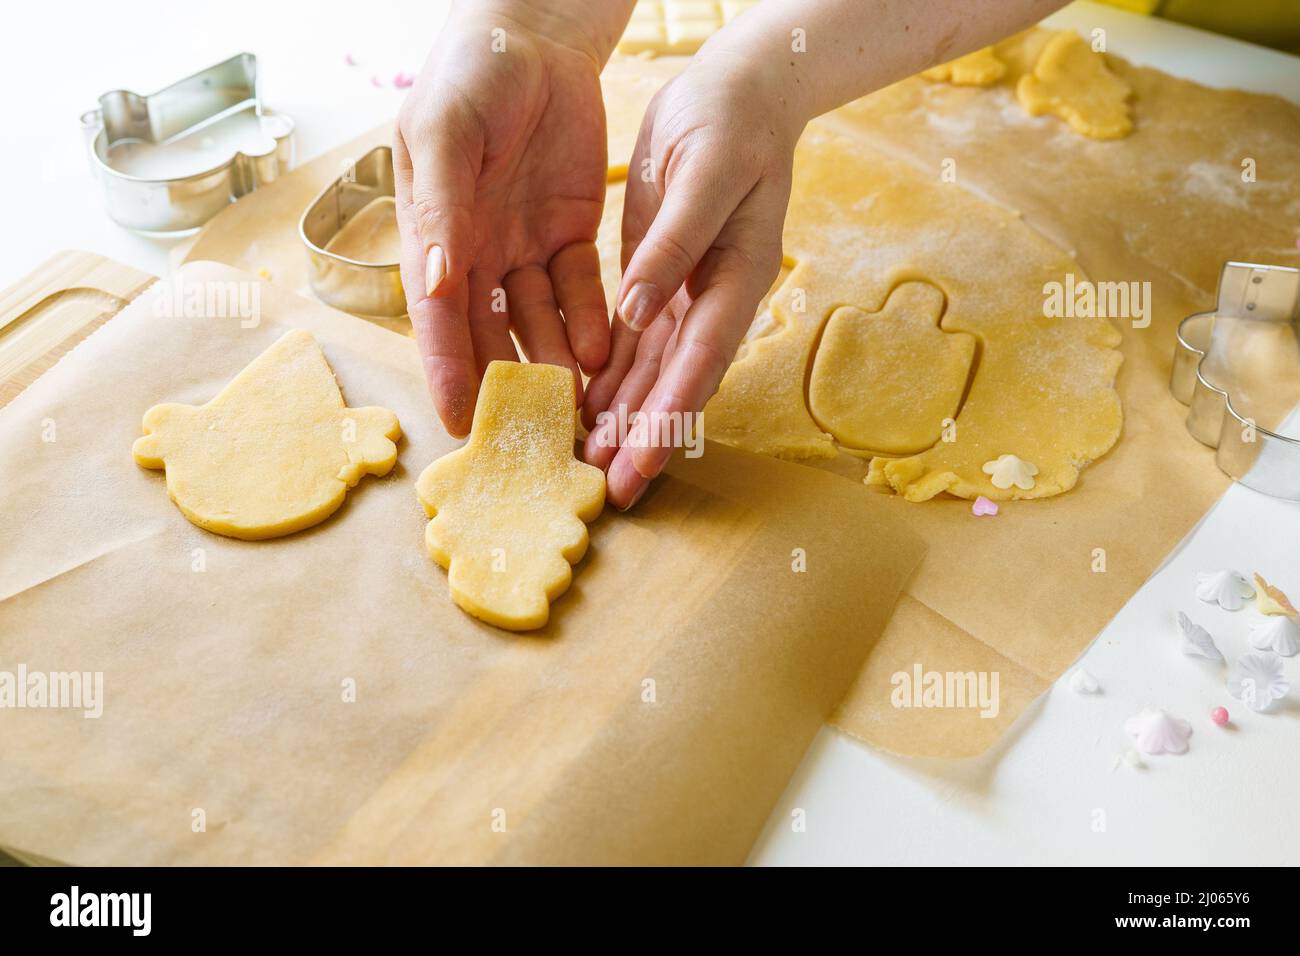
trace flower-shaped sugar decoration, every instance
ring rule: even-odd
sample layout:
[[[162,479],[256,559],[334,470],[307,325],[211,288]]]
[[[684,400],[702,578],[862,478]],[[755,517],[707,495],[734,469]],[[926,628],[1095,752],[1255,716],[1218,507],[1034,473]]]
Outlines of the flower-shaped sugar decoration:
[[[1241,700],[1254,711],[1261,712],[1268,710],[1272,703],[1287,696],[1291,688],[1283,676],[1281,659],[1274,653],[1245,654],[1238,660],[1228,679],[1227,688],[1231,695]]]
[[[1284,592],[1273,585],[1269,584],[1257,571],[1254,575],[1256,591],[1256,608],[1261,614],[1270,615],[1284,615],[1294,617],[1300,614]]]
[[[1192,732],[1190,723],[1163,710],[1147,708],[1126,722],[1125,729],[1128,734],[1134,737],[1137,749],[1146,755],[1182,754],[1188,751],[1188,740]]]
[[[984,463],[981,470],[991,477],[991,483],[998,489],[1008,489],[1014,486],[1023,490],[1031,490],[1035,485],[1034,477],[1039,471],[1037,466],[1012,454],[1002,454],[995,460]]]
[[[1224,569],[1212,571],[1202,572],[1197,575],[1196,598],[1209,603],[1217,603],[1226,610],[1239,610],[1244,604],[1244,600],[1254,595],[1255,591],[1252,585],[1241,575],[1233,570]]]
[[[1249,642],[1257,649],[1273,652],[1282,657],[1293,657],[1300,648],[1300,627],[1295,618],[1286,616],[1262,615],[1253,618],[1250,623]]]
[[[1207,630],[1194,622],[1183,612],[1179,612],[1177,618],[1178,626],[1182,635],[1182,651],[1185,655],[1199,657],[1217,663],[1224,663],[1225,659]]]

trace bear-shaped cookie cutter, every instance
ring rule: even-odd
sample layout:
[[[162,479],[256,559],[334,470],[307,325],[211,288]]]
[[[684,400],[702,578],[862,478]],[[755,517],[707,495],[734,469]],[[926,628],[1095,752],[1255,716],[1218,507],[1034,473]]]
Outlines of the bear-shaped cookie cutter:
[[[1202,443],[1217,449],[1216,460],[1221,469],[1240,483],[1270,496],[1300,501],[1300,438],[1292,436],[1300,433],[1300,268],[1228,261],[1221,272],[1215,310],[1187,316],[1179,325],[1171,378],[1172,395],[1188,407],[1187,430]]]
[[[262,105],[256,56],[243,52],[146,96],[119,89],[101,95],[98,107],[80,116],[92,169],[101,181],[107,212],[118,225],[147,234],[170,235],[194,231],[232,202],[288,171],[293,163],[293,120]]]

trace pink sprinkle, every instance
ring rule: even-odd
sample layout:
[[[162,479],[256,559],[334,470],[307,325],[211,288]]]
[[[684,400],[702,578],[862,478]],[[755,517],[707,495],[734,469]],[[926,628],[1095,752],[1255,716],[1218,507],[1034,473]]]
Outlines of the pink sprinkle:
[[[393,86],[400,89],[408,88],[412,86],[415,80],[415,75],[400,71],[393,77]]]
[[[1218,726],[1222,727],[1227,725],[1229,721],[1229,714],[1225,707],[1220,706],[1212,709],[1210,716],[1212,721]]]
[[[994,515],[998,515],[999,509],[997,504],[985,496],[979,495],[975,500],[972,506],[972,512],[975,516]]]
[[[1300,248],[1300,236],[1298,236],[1296,240],[1296,246],[1299,250]]]
[[[344,55],[345,63],[349,66],[356,66],[358,61],[349,53]]]
[[[372,75],[370,79],[371,85],[375,87],[381,87],[384,85],[382,80],[376,75]]]

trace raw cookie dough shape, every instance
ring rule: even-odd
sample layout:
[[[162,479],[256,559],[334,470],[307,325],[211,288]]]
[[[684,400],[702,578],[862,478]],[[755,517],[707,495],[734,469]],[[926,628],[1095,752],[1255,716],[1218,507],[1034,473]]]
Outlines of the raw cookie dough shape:
[[[993,85],[1007,73],[1007,66],[996,54],[993,47],[986,47],[921,72],[922,77],[933,82],[948,82],[954,85],[978,86],[985,87]]]
[[[1095,139],[1114,139],[1126,136],[1133,129],[1127,100],[1131,93],[1129,86],[1110,71],[1102,55],[1092,50],[1082,37],[1071,31],[1063,31],[1052,38],[1043,50],[1031,73],[1021,76],[1016,87],[1016,96],[1027,113],[1036,116],[1049,112],[1063,119],[1077,132]]]
[[[814,357],[809,386],[809,408],[815,420],[843,446],[896,456],[924,451],[939,440],[944,421],[956,417],[976,356],[976,339],[967,333],[945,333],[939,328],[946,301],[942,290],[928,282],[910,281],[895,287],[881,311],[872,314],[854,307],[840,307],[829,318]],[[927,369],[924,379],[915,375],[917,367]]]
[[[467,613],[509,631],[542,627],[548,620],[550,603],[567,589],[572,579],[571,565],[581,559],[589,543],[585,523],[596,519],[604,505],[605,477],[601,470],[575,459],[575,391],[571,372],[559,366],[493,361],[484,375],[468,443],[429,465],[417,481],[417,496],[431,519],[426,530],[426,544],[433,559],[446,570],[452,599]]]
[[[148,469],[165,469],[168,493],[187,519],[210,532],[247,540],[258,540],[290,534],[318,523],[333,513],[364,474],[386,475],[395,464],[400,427],[395,413],[380,407],[346,408],[333,373],[313,336],[304,330],[289,331],[238,374],[219,394],[205,405],[163,404],[150,408],[143,417],[144,435],[135,441],[132,451],[137,464]]]

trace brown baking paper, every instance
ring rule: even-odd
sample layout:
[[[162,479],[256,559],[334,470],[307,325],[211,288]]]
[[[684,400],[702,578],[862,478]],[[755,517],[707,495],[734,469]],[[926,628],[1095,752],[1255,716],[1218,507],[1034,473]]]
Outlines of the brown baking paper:
[[[544,631],[514,635],[477,622],[451,604],[444,572],[426,555],[413,477],[456,443],[439,430],[410,340],[259,283],[261,324],[245,330],[238,317],[168,318],[154,313],[165,285],[253,281],[222,265],[195,263],[144,293],[1,411],[0,671],[103,673],[103,712],[97,720],[68,709],[0,709],[0,845],[51,860],[80,864],[429,863],[741,864],[808,743],[846,690],[920,554],[919,544],[872,494],[837,477],[712,445],[697,460],[677,460],[632,514],[606,513],[591,526],[591,549]],[[364,478],[334,517],[302,533],[262,543],[213,536],[188,523],[168,499],[162,473],[137,468],[130,453],[144,410],[159,401],[204,402],[289,327],[307,328],[319,339],[350,405],[385,405],[398,413],[404,430],[397,467],[386,479]]]
[[[1079,655],[1229,486],[1212,455],[1184,430],[1186,411],[1167,391],[1177,323],[1190,313],[1213,309],[1218,272],[1228,258],[1299,266],[1293,210],[1300,207],[1300,109],[1276,97],[1207,88],[1108,55],[1108,63],[1134,90],[1135,133],[1116,142],[1085,139],[1053,116],[1028,117],[1015,99],[1013,77],[1032,64],[1048,33],[1038,30],[998,46],[1013,74],[994,89],[959,87],[911,78],[836,111],[821,121],[861,141],[863,150],[901,159],[934,177],[952,160],[959,187],[1022,212],[1025,222],[1073,254],[1091,281],[1150,282],[1151,323],[1140,329],[1119,318],[1124,360],[1117,383],[1126,418],[1118,446],[1084,470],[1076,488],[1056,498],[1005,503],[997,518],[973,518],[968,502],[945,497],[918,504],[887,498],[888,508],[930,544],[926,559],[833,721],[843,731],[889,751],[905,755],[959,757],[983,753]],[[286,262],[289,283],[300,283],[295,233],[284,226],[302,210],[261,189],[213,220],[192,252],[257,269],[256,255]],[[998,709],[895,707],[896,676],[912,674],[998,674]],[[624,118],[643,104],[621,81],[638,70],[660,82],[686,61],[669,57],[659,61],[624,60],[605,91],[608,111]],[[275,185],[305,202],[328,181],[323,172],[365,151],[358,142]],[[601,236],[617,238],[623,186],[612,183]],[[607,292],[618,282],[617,243],[601,240]],[[859,481],[864,461],[847,454],[820,466]],[[1253,161],[1254,181],[1242,179],[1244,158]],[[308,186],[289,184],[299,177],[315,177]],[[262,223],[255,247],[247,238]]]

